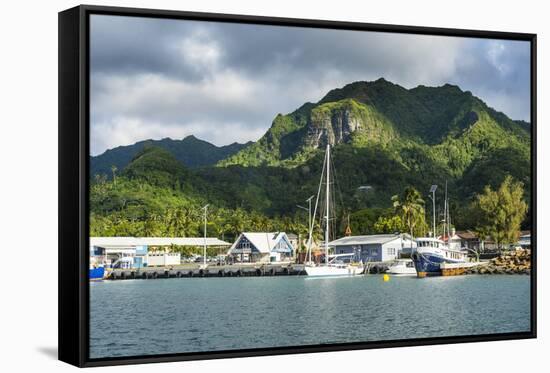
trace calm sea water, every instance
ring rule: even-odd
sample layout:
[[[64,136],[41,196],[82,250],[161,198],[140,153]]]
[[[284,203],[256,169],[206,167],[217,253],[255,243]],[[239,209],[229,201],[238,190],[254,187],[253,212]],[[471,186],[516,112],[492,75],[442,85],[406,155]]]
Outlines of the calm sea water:
[[[530,331],[530,280],[528,276],[467,276],[418,279],[414,277],[392,277],[389,282],[383,282],[381,276],[371,275],[366,277],[314,279],[302,277],[196,278],[145,280],[106,281],[91,284],[91,325],[90,358],[269,347],[351,342]]]

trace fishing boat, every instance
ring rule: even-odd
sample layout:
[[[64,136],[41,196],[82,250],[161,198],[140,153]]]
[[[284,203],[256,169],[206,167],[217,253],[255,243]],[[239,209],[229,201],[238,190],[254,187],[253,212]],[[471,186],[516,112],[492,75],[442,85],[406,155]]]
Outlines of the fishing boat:
[[[388,274],[399,276],[413,276],[417,274],[413,260],[408,258],[406,259],[396,259],[389,267],[387,271]]]
[[[304,268],[307,276],[320,277],[347,276],[360,275],[363,271],[363,267],[354,265],[350,263],[345,263],[337,260],[337,256],[330,257],[329,251],[331,216],[330,204],[331,202],[330,186],[331,184],[330,145],[327,144],[324,162],[317,195],[314,213],[313,216],[316,216],[318,204],[321,196],[323,181],[325,185],[325,192],[324,229],[324,239],[325,259],[324,263],[317,265],[311,262],[311,245],[312,239],[313,223],[310,223],[309,230],[308,249],[309,259]]]
[[[447,264],[452,264],[467,263],[467,253],[459,250],[450,249],[443,241],[432,237],[416,238],[417,247],[411,256],[417,273],[417,277],[436,276],[441,275],[441,266]]]
[[[435,276],[442,275],[442,268],[448,266],[468,266],[467,257],[467,253],[460,250],[453,249],[443,241],[434,237],[421,237],[416,239],[417,246],[416,250],[412,253],[411,257],[414,263],[418,277]],[[447,181],[445,184],[444,215],[442,222],[443,224],[443,237],[447,237],[450,242],[451,220],[447,189]],[[434,220],[434,235],[435,237],[435,218]],[[434,196],[434,207],[435,205],[435,194]]]

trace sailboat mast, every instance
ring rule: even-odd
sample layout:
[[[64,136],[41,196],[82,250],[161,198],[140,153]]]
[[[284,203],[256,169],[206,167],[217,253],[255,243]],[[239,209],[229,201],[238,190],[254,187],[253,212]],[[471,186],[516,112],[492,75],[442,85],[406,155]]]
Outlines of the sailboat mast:
[[[447,238],[447,247],[449,243],[449,237],[450,233],[448,227],[448,211],[449,207],[448,205],[447,186],[447,181],[446,179],[445,186],[445,200],[444,219],[444,231],[446,230],[446,236],[445,236],[445,232],[443,237],[448,237]]]
[[[448,236],[448,245],[450,249],[450,244],[451,226],[450,207],[450,205],[448,201],[447,200],[447,217],[446,217]],[[447,190],[447,181],[446,183],[446,192]],[[448,197],[446,197],[447,199],[448,200]],[[447,196],[447,191],[446,194]]]
[[[321,169],[321,176],[319,179],[319,184],[315,200],[315,204],[313,212],[312,217],[309,234],[309,243],[308,247],[309,253],[309,261],[311,264],[311,247],[313,238],[313,234],[314,222],[316,218],[320,200],[321,196],[322,186],[324,177],[325,167],[327,161],[326,154],[323,161],[323,165]],[[320,214],[320,224],[322,220],[321,213]],[[313,196],[309,199],[313,198]]]
[[[327,144],[326,157],[327,158],[326,165],[326,213],[325,220],[326,218],[325,241],[325,253],[326,257],[325,262],[328,267],[329,253],[329,235],[330,223],[329,219],[330,215],[329,208],[330,210],[330,146],[331,145]]]

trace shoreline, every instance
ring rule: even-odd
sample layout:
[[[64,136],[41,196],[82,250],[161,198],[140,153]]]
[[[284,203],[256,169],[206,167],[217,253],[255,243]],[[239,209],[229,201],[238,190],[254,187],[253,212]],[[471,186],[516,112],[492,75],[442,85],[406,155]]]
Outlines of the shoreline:
[[[164,267],[160,266],[125,269],[108,269],[104,280],[156,279],[165,278],[186,278],[237,277],[290,276],[305,276],[304,264],[287,263],[239,264],[206,266],[184,264]],[[443,269],[441,276],[482,275],[531,275],[531,255],[530,250],[516,250],[499,256],[486,262],[480,262],[476,265],[454,268],[450,273]],[[357,276],[367,276],[386,273],[380,265],[379,271],[366,273]]]
[[[531,275],[531,249],[523,249],[504,253],[499,256],[488,261],[487,265],[481,265],[476,267],[468,268],[465,272],[465,274],[479,274],[483,275],[500,274],[512,275],[516,274]]]

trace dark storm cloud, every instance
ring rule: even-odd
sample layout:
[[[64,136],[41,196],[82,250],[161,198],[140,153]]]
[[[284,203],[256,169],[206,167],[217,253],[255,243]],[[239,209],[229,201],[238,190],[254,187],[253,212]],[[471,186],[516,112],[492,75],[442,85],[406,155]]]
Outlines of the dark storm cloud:
[[[408,88],[420,85],[441,85],[449,82],[471,91],[496,108],[515,118],[528,119],[529,105],[529,47],[527,43],[505,41],[313,29],[104,16],[93,16],[91,24],[92,112],[92,152],[96,154],[116,145],[132,143],[145,138],[182,137],[192,134],[218,144],[256,139],[263,134],[276,114],[290,112],[307,101],[317,101],[329,90],[357,80],[372,80],[382,77]]]
[[[138,19],[130,17],[114,16],[93,16],[91,24],[91,62],[94,72],[121,74],[133,74],[153,72],[175,75],[181,74],[184,78],[199,77],[187,66],[178,61],[177,51],[175,46],[182,36],[189,34],[193,29],[193,24],[171,20]]]

